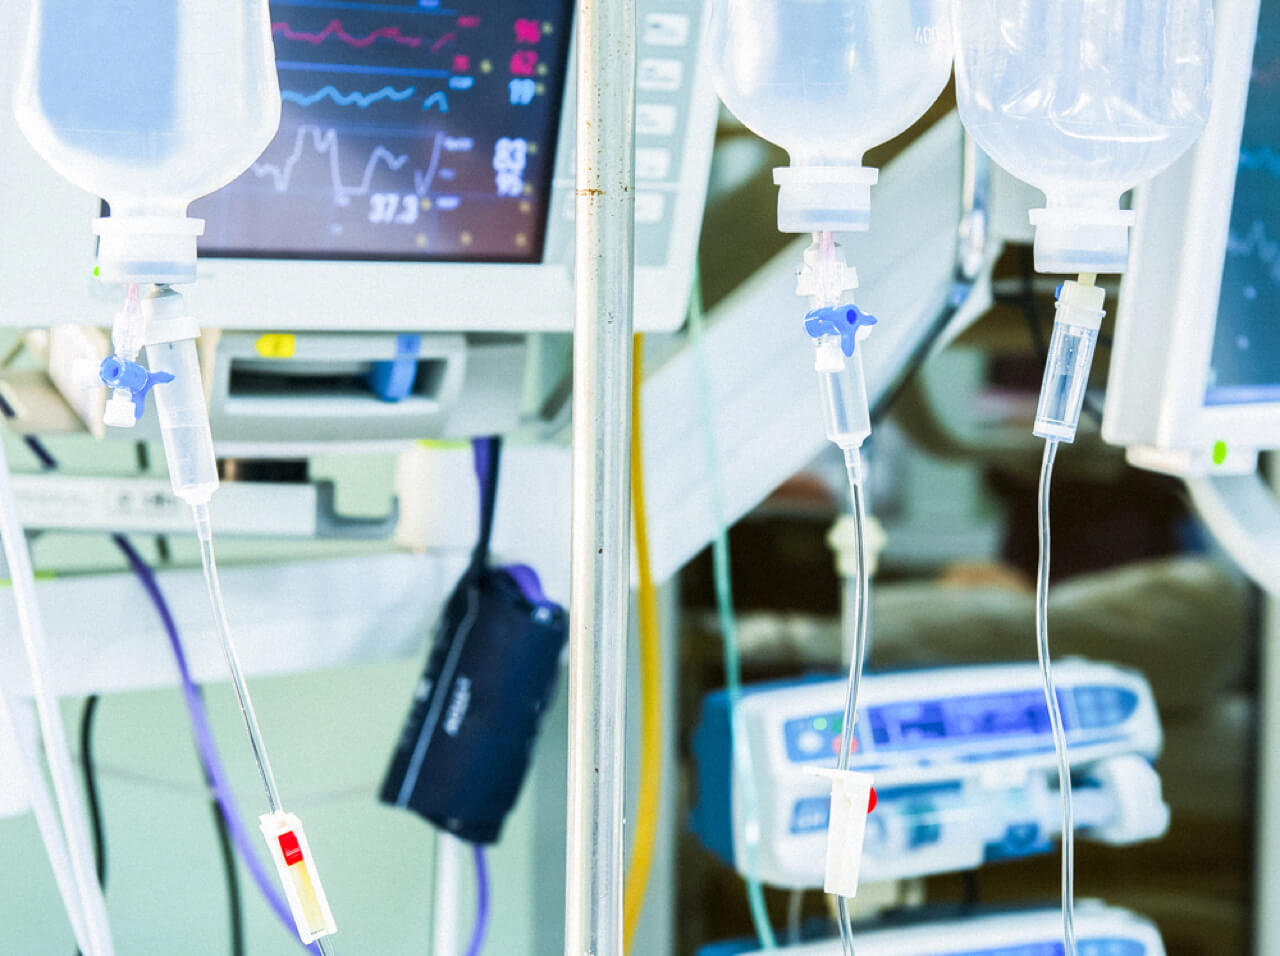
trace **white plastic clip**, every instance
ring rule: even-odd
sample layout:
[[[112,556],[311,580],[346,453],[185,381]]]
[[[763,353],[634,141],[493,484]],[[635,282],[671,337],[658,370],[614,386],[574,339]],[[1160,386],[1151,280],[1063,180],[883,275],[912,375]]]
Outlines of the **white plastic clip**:
[[[872,774],[846,770],[811,767],[806,769],[809,773],[829,779],[832,787],[828,834],[824,889],[826,893],[847,897],[856,897],[873,780]]]
[[[280,811],[273,814],[265,814],[260,817],[260,826],[284,889],[302,942],[308,944],[321,937],[336,933],[337,929],[304,832],[299,819],[291,813]]]

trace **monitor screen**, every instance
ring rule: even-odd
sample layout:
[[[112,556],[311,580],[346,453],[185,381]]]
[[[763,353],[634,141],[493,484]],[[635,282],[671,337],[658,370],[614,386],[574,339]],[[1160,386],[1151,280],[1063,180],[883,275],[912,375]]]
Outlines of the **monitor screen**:
[[[1280,3],[1262,3],[1241,146],[1205,402],[1209,405],[1280,402]]]
[[[537,262],[542,254],[570,34],[572,0],[276,0],[270,4],[283,112],[277,136],[251,168],[224,189],[193,204],[191,214],[207,220],[199,255],[208,257],[446,261]]]

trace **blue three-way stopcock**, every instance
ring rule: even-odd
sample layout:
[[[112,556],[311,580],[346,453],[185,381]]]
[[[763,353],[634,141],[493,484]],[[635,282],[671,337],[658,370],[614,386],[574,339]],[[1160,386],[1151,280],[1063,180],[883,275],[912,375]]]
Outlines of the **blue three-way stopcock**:
[[[147,393],[156,385],[173,381],[175,376],[166,372],[150,372],[144,365],[116,356],[109,356],[100,364],[99,375],[104,384],[114,389],[126,389],[132,394],[135,410],[135,418],[140,419],[144,413]]]
[[[805,315],[805,331],[814,339],[830,335],[839,335],[841,339],[841,348],[846,357],[852,357],[855,349],[857,333],[860,328],[874,326],[879,322],[874,316],[861,312],[854,304],[816,309]]]

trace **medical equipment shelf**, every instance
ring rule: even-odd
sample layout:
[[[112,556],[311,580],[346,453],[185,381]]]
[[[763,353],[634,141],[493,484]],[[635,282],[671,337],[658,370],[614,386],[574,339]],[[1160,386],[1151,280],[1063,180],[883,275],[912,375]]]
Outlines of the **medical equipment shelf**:
[[[230,617],[238,623],[246,670],[251,675],[295,672],[416,655],[474,540],[474,510],[460,496],[402,496],[402,541],[418,553],[228,568],[224,572]],[[779,319],[794,309],[794,268],[807,238],[781,252],[749,282],[712,310],[706,339],[725,489],[727,518],[736,522],[828,444],[818,428],[819,398],[807,349],[795,347],[796,327]],[[939,122],[883,171],[878,197],[885,214],[875,243],[850,242],[867,271],[860,296],[872,312],[891,300],[894,320],[866,343],[869,392],[874,405],[947,297],[952,271],[962,149],[960,124],[953,115]],[[645,387],[645,456],[649,469],[655,579],[666,581],[709,542],[715,528],[702,422],[688,399],[698,388],[697,358],[688,344],[655,372]],[[38,587],[48,613],[58,693],[71,694],[174,684],[172,669],[155,651],[159,625],[110,612],[132,606],[136,584],[124,573],[40,581]],[[505,559],[527,561],[539,568],[548,595],[562,601],[568,594],[569,449],[552,444],[508,449],[494,549]],[[196,679],[217,678],[222,674],[215,643],[195,639],[209,629],[199,569],[159,572],[162,585],[173,600],[179,625],[204,652],[193,658]],[[404,457],[402,486],[446,487],[473,495],[468,450],[420,447]],[[956,323],[981,314],[990,292],[984,282]],[[0,612],[0,627],[14,626],[7,610]]]

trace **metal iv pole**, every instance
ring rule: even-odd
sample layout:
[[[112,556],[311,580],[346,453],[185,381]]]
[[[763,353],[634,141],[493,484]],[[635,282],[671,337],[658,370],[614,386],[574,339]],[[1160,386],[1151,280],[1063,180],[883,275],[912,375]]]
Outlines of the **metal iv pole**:
[[[634,255],[634,133],[636,37],[634,0],[577,0],[577,128],[575,225],[575,302],[572,427],[572,481],[566,921],[565,956],[621,956],[623,949],[623,820],[625,679],[631,557],[629,490],[630,393],[632,366]]]

